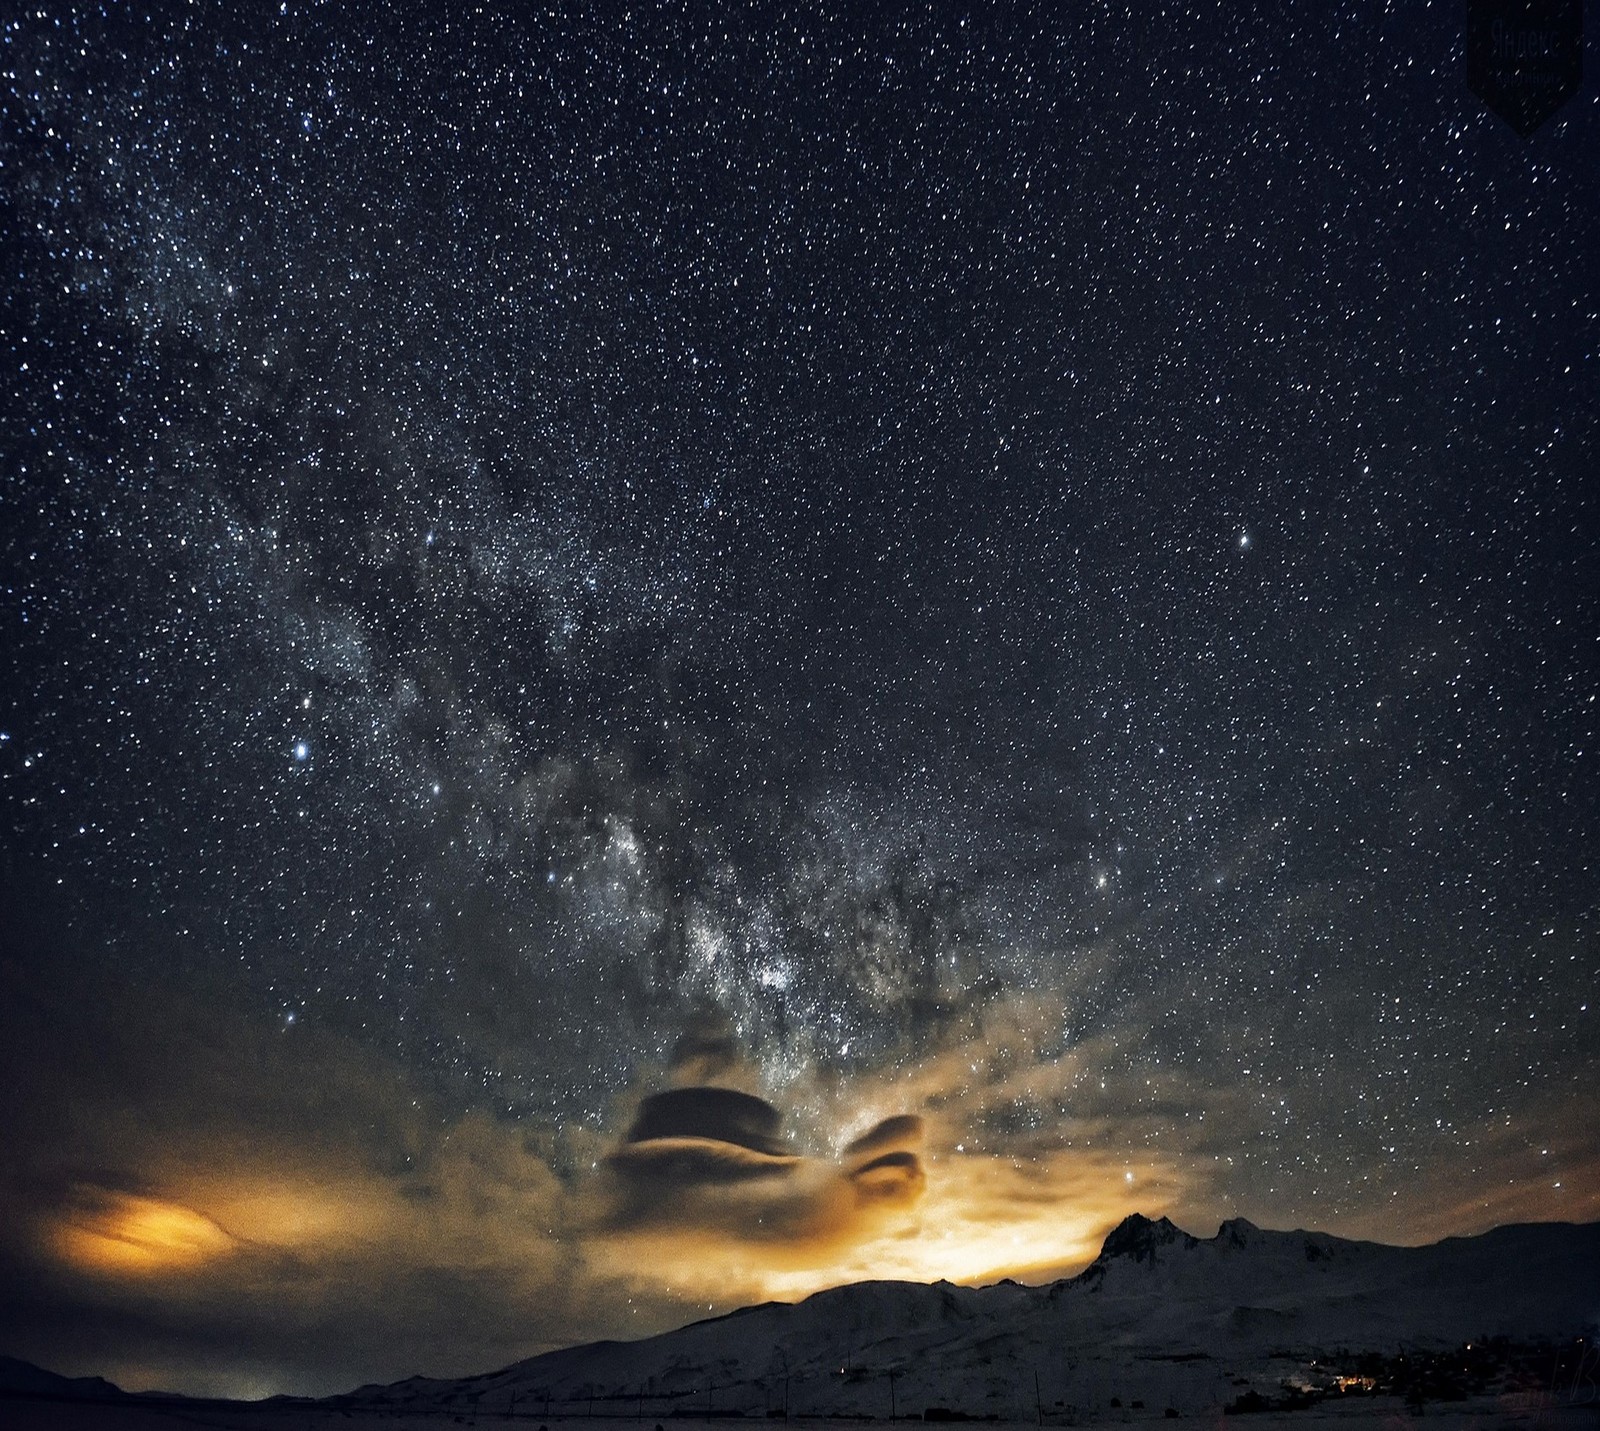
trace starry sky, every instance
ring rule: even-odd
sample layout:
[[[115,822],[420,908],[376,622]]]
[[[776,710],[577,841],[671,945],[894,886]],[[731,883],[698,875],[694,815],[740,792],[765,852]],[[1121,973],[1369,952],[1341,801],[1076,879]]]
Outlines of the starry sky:
[[[1252,17],[1178,5],[930,7],[861,15],[849,6],[69,5],[43,0],[0,29],[0,448],[0,1125],[0,1350],[129,1384],[250,1395],[486,1368],[578,1339],[643,1334],[743,1303],[871,1276],[1040,1279],[1077,1269],[1125,1212],[1165,1213],[1203,1234],[1223,1215],[1409,1243],[1519,1220],[1600,1218],[1598,489],[1600,122],[1592,85],[1525,141],[1465,87],[1461,6],[1289,5]]]

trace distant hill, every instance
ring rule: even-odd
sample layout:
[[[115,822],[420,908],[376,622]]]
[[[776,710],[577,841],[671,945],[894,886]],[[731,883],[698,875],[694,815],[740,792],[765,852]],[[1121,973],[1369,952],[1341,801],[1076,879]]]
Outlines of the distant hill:
[[[1417,1248],[1394,1247],[1301,1231],[1269,1231],[1235,1218],[1208,1239],[1196,1238],[1168,1222],[1132,1215],[1108,1235],[1098,1257],[1079,1276],[1044,1286],[863,1283],[821,1292],[796,1305],[766,1304],[634,1343],[603,1342],[539,1356],[492,1373],[455,1380],[419,1378],[360,1390],[338,1400],[347,1404],[637,1416],[706,1415],[946,1415],[1028,1420],[1084,1416],[1135,1400],[1188,1414],[1219,1409],[1248,1390],[1275,1394],[1288,1382],[1314,1385],[1334,1358],[1440,1350],[1496,1336],[1526,1341],[1570,1336],[1600,1323],[1600,1224],[1524,1224]]]
[[[119,1398],[125,1395],[118,1387],[99,1377],[65,1377],[16,1358],[0,1355],[0,1394],[58,1397],[79,1400],[97,1400]]]

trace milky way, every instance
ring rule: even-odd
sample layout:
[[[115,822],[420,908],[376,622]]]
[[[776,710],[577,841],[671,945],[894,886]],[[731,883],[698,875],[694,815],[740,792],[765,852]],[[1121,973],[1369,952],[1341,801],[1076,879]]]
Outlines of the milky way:
[[[253,1246],[198,1151],[151,1159],[126,1127],[269,1123],[315,1133],[324,1115],[256,1107],[275,1071],[369,1059],[384,1103],[518,1150],[549,1184],[539,1235],[606,1281],[601,1181],[644,1096],[674,1083],[733,1087],[778,1109],[810,1217],[848,1197],[838,1157],[882,1118],[926,1119],[927,1239],[993,1165],[1096,1208],[1171,1206],[1406,1239],[1521,1217],[1596,1217],[1597,905],[1596,112],[1586,94],[1524,142],[1462,83],[1458,15],[1314,7],[1245,24],[1199,15],[926,12],[870,22],[841,9],[357,12],[342,6],[131,11],[43,5],[0,33],[5,697],[0,739],[9,1010],[19,1048],[5,1104],[23,1149],[6,1203],[30,1227],[160,1197]],[[4,1250],[20,1282],[6,1334],[124,1305],[41,1232]],[[148,989],[182,991],[182,1036],[261,1050],[205,1076],[144,1032],[120,1091],[84,1072],[117,1010],[153,1032]],[[455,1347],[456,1364],[625,1326],[628,1285],[589,1324],[545,1323]],[[267,1385],[339,1384],[386,1362],[257,1348]],[[377,1131],[362,1176],[420,1178],[426,1145]],[[1019,1233],[1016,1255],[948,1264],[963,1277],[1066,1258]],[[191,1365],[172,1326],[139,1354],[173,1382]],[[897,1147],[896,1216],[925,1168]],[[56,1355],[108,1365],[114,1334]],[[665,1325],[688,1304],[676,1282],[648,1314]],[[708,1037],[724,1053],[682,1072]]]

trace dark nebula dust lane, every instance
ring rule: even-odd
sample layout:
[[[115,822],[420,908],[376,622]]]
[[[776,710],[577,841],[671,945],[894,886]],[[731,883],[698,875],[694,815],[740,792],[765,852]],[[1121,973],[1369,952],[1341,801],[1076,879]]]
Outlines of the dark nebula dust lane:
[[[1198,13],[627,7],[367,12],[345,5],[99,7],[44,4],[0,22],[0,458],[0,1139],[0,1351],[137,1385],[249,1394],[484,1367],[587,1337],[641,1335],[731,1305],[869,1277],[1038,1278],[1079,1267],[1130,1210],[1409,1242],[1513,1221],[1599,1217],[1597,842],[1597,114],[1587,91],[1524,140],[1466,88],[1460,15],[1303,6],[1245,24]]]

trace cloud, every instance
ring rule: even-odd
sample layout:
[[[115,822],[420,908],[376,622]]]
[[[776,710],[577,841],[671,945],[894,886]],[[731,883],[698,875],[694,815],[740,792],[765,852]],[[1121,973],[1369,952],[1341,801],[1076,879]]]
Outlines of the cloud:
[[[131,1382],[235,1393],[341,1389],[361,1380],[476,1371],[584,1338],[659,1331],[706,1310],[873,1277],[968,1280],[1081,1264],[1123,1212],[1167,1210],[1194,1184],[1176,1156],[1130,1155],[1113,1137],[1127,1088],[1098,1091],[1107,1049],[1092,1042],[1059,1051],[1060,1009],[1041,998],[999,1000],[921,1056],[850,1073],[809,1059],[774,1090],[715,1009],[697,1014],[655,1085],[618,1099],[610,1126],[499,1114],[398,1057],[311,1019],[284,1030],[242,1015],[236,991],[132,982],[87,961],[59,960],[43,980],[38,963],[0,968],[16,1034],[0,1051],[0,1111],[16,1135],[0,1180],[0,1336],[18,1354]],[[1162,1106],[1181,1110],[1185,1089],[1171,1086]]]
[[[675,1078],[687,1084],[708,1084],[713,1080],[731,1076],[740,1064],[740,1052],[737,1040],[725,1016],[715,1010],[701,1013],[693,1019],[675,1049],[668,1068]]]
[[[643,1099],[626,1139],[626,1146],[637,1149],[639,1145],[664,1141],[706,1141],[730,1144],[769,1157],[782,1157],[787,1150],[778,1133],[783,1117],[774,1106],[753,1095],[719,1087],[692,1087],[669,1090]]]
[[[921,1144],[924,1131],[924,1122],[918,1115],[898,1114],[883,1119],[867,1131],[850,1141],[842,1152],[843,1161],[855,1171],[886,1155],[904,1156]]]
[[[0,1181],[0,1337],[13,1352],[71,1371],[96,1369],[132,1386],[257,1395],[283,1390],[337,1391],[365,1379],[472,1372],[585,1338],[658,1331],[687,1319],[694,1304],[767,1293],[774,1276],[803,1275],[808,1287],[837,1281],[836,1267],[874,1239],[900,1232],[924,1190],[915,1118],[890,1119],[838,1159],[788,1139],[778,1107],[746,1091],[706,1083],[659,1090],[633,1101],[609,1138],[591,1127],[495,1117],[480,1107],[451,1107],[401,1061],[316,1023],[281,1030],[238,1014],[235,1001],[204,989],[131,981],[64,959],[47,979],[0,966],[0,993],[17,1012],[15,1037],[0,1050],[0,1113],[15,1135]],[[720,1066],[729,1080],[754,1076],[703,1031],[687,1042],[669,1077]],[[52,1035],[72,1026],[70,1045]]]
[[[717,1086],[692,1086],[651,1094],[642,1098],[626,1136],[606,1161],[610,1180],[603,1186],[598,1240],[615,1248],[627,1244],[629,1258],[664,1234],[679,1249],[692,1242],[698,1258],[715,1257],[719,1248],[735,1262],[747,1262],[757,1246],[770,1264],[787,1266],[822,1265],[850,1243],[877,1233],[883,1212],[913,1205],[925,1183],[916,1147],[920,1139],[920,1120],[907,1116],[893,1117],[849,1145],[842,1161],[800,1155],[781,1134],[783,1115],[774,1105],[752,1094]],[[654,1249],[647,1265],[656,1265],[662,1249]]]
[[[16,1354],[70,1370],[94,1368],[132,1384],[254,1395],[288,1389],[339,1390],[362,1378],[482,1369],[585,1335],[603,1335],[627,1315],[627,1291],[582,1267],[571,1189],[552,1168],[548,1148],[518,1124],[444,1106],[397,1063],[349,1039],[302,1026],[278,1036],[196,992],[60,967],[47,982],[0,965],[0,993],[19,1014],[0,1054],[0,1120],[11,1132],[0,1180],[0,1343]],[[98,1050],[93,1060],[51,1035],[68,1022]],[[644,1300],[651,1331],[676,1319],[656,1298]]]
[[[206,1215],[182,1204],[82,1182],[73,1185],[51,1226],[53,1249],[66,1262],[92,1272],[139,1276],[194,1267],[237,1251],[238,1241]]]
[[[422,1079],[414,1065],[312,1022],[277,1032],[214,991],[129,980],[63,959],[45,977],[0,963],[0,995],[16,1013],[0,1053],[0,1119],[12,1134],[0,1179],[0,1344],[67,1371],[101,1371],[132,1384],[245,1394],[345,1388],[361,1380],[478,1371],[577,1340],[658,1331],[706,1311],[871,1278],[969,1281],[1066,1275],[1092,1257],[1105,1230],[1128,1212],[1171,1212],[1187,1225],[1238,1212],[1271,1225],[1282,1210],[1228,1200],[1226,1162],[1261,1090],[1216,1087],[1142,1052],[1137,1032],[1157,1015],[1135,1002],[1093,1037],[1062,1038],[1063,1008],[1044,995],[1000,997],[922,1054],[850,1072],[807,1061],[763,1097],[759,1066],[743,1059],[731,1028],[712,1013],[697,1018],[653,1086],[618,1098],[609,1127],[507,1116]],[[1395,1188],[1387,1227],[1412,1217],[1420,1236],[1458,1218],[1529,1215],[1540,1179],[1568,1182],[1576,1215],[1593,1216],[1594,1140],[1579,1132],[1535,1159],[1510,1131],[1488,1124],[1468,1132],[1481,1153],[1479,1183],[1508,1189],[1479,1212],[1443,1196],[1445,1164]]]

